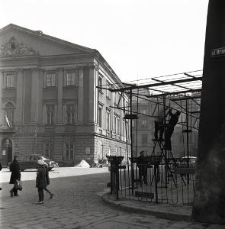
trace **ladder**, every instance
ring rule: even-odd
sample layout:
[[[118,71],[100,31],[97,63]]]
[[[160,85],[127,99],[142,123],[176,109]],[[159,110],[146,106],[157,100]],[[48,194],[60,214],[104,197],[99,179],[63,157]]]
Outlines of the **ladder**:
[[[164,159],[165,163],[166,182],[167,185],[168,178],[171,177],[176,187],[177,187],[177,183],[175,178],[174,177],[174,172],[169,165],[169,161],[167,157],[166,158],[166,154],[168,151],[167,152],[163,152],[165,151],[163,142],[165,141],[160,139],[152,139],[154,145],[153,148],[151,156],[159,156],[160,159]],[[170,157],[176,165],[176,162],[171,151],[168,152],[170,153]],[[159,154],[161,155],[156,155],[157,145],[160,151]],[[159,182],[159,177],[158,177],[154,179],[157,179]]]

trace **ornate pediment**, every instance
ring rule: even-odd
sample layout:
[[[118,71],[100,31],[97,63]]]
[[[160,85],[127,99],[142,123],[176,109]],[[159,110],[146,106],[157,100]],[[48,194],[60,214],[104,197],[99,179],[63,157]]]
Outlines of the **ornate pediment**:
[[[4,45],[1,45],[0,50],[0,55],[1,57],[6,56],[10,56],[27,55],[34,55],[39,54],[36,52],[31,48],[26,47],[23,43],[19,43],[13,36],[9,41],[9,42]]]

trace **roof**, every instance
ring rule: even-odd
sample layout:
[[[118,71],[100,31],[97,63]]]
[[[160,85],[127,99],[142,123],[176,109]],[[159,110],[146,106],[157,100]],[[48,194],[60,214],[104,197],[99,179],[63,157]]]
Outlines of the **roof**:
[[[10,24],[0,29],[0,36],[4,35],[7,32],[12,30],[16,30],[29,35],[40,38],[47,41],[48,42],[56,43],[70,50],[79,50],[82,52],[93,55],[93,56],[99,60],[107,70],[107,71],[111,73],[114,78],[114,80],[120,84],[122,83],[120,79],[98,50],[90,48],[73,43],[45,34],[40,30],[31,30],[24,27],[19,26],[14,24]]]
[[[14,24],[10,24],[0,29],[0,36],[7,32],[7,31],[12,30],[17,30],[28,34],[33,36],[40,37],[43,39],[45,39],[52,42],[56,42],[62,45],[67,46],[71,48],[74,48],[79,49],[82,51],[88,52],[92,53],[98,51],[95,49],[93,49],[83,46],[73,43],[57,38],[43,33],[41,30],[31,30],[24,27],[19,26]]]

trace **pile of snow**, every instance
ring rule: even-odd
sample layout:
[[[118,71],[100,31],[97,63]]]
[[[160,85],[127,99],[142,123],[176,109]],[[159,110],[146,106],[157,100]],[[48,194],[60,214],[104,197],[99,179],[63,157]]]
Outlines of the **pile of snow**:
[[[86,168],[90,168],[90,165],[84,160],[83,160],[78,164],[73,167]]]

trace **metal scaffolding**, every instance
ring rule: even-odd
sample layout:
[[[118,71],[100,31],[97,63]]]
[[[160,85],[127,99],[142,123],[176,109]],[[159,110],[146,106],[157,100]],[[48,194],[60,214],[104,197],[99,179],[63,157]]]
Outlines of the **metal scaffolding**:
[[[168,107],[168,100],[170,105],[173,103],[176,108],[173,107],[173,110],[179,110],[186,117],[184,122],[178,122],[182,127],[182,132],[186,134],[186,155],[189,156],[189,135],[192,131],[194,129],[198,130],[198,128],[200,109],[201,92],[202,84],[202,70],[196,70],[198,71],[187,72],[151,78],[152,79],[146,79],[130,84],[123,84],[123,87],[119,87],[114,89],[110,89],[111,92],[119,92],[122,98],[123,93],[125,93],[129,96],[130,102],[129,107],[119,107],[119,101],[115,108],[119,109],[123,109],[126,113],[124,118],[130,120],[131,150],[131,163],[133,160],[134,155],[133,152],[133,140],[132,136],[133,132],[132,125],[132,120],[137,118],[138,114],[145,115],[152,117],[155,117],[155,110],[150,114],[142,114],[138,111],[133,111],[132,107],[134,106],[133,99],[136,98],[137,108],[139,99],[148,101],[156,104],[156,110],[159,105],[163,106],[164,110],[164,122],[165,124],[166,110]],[[165,161],[167,161],[167,153],[165,150],[164,156]],[[133,169],[131,165],[131,174],[133,178]],[[134,186],[133,180],[132,178],[132,191]]]

